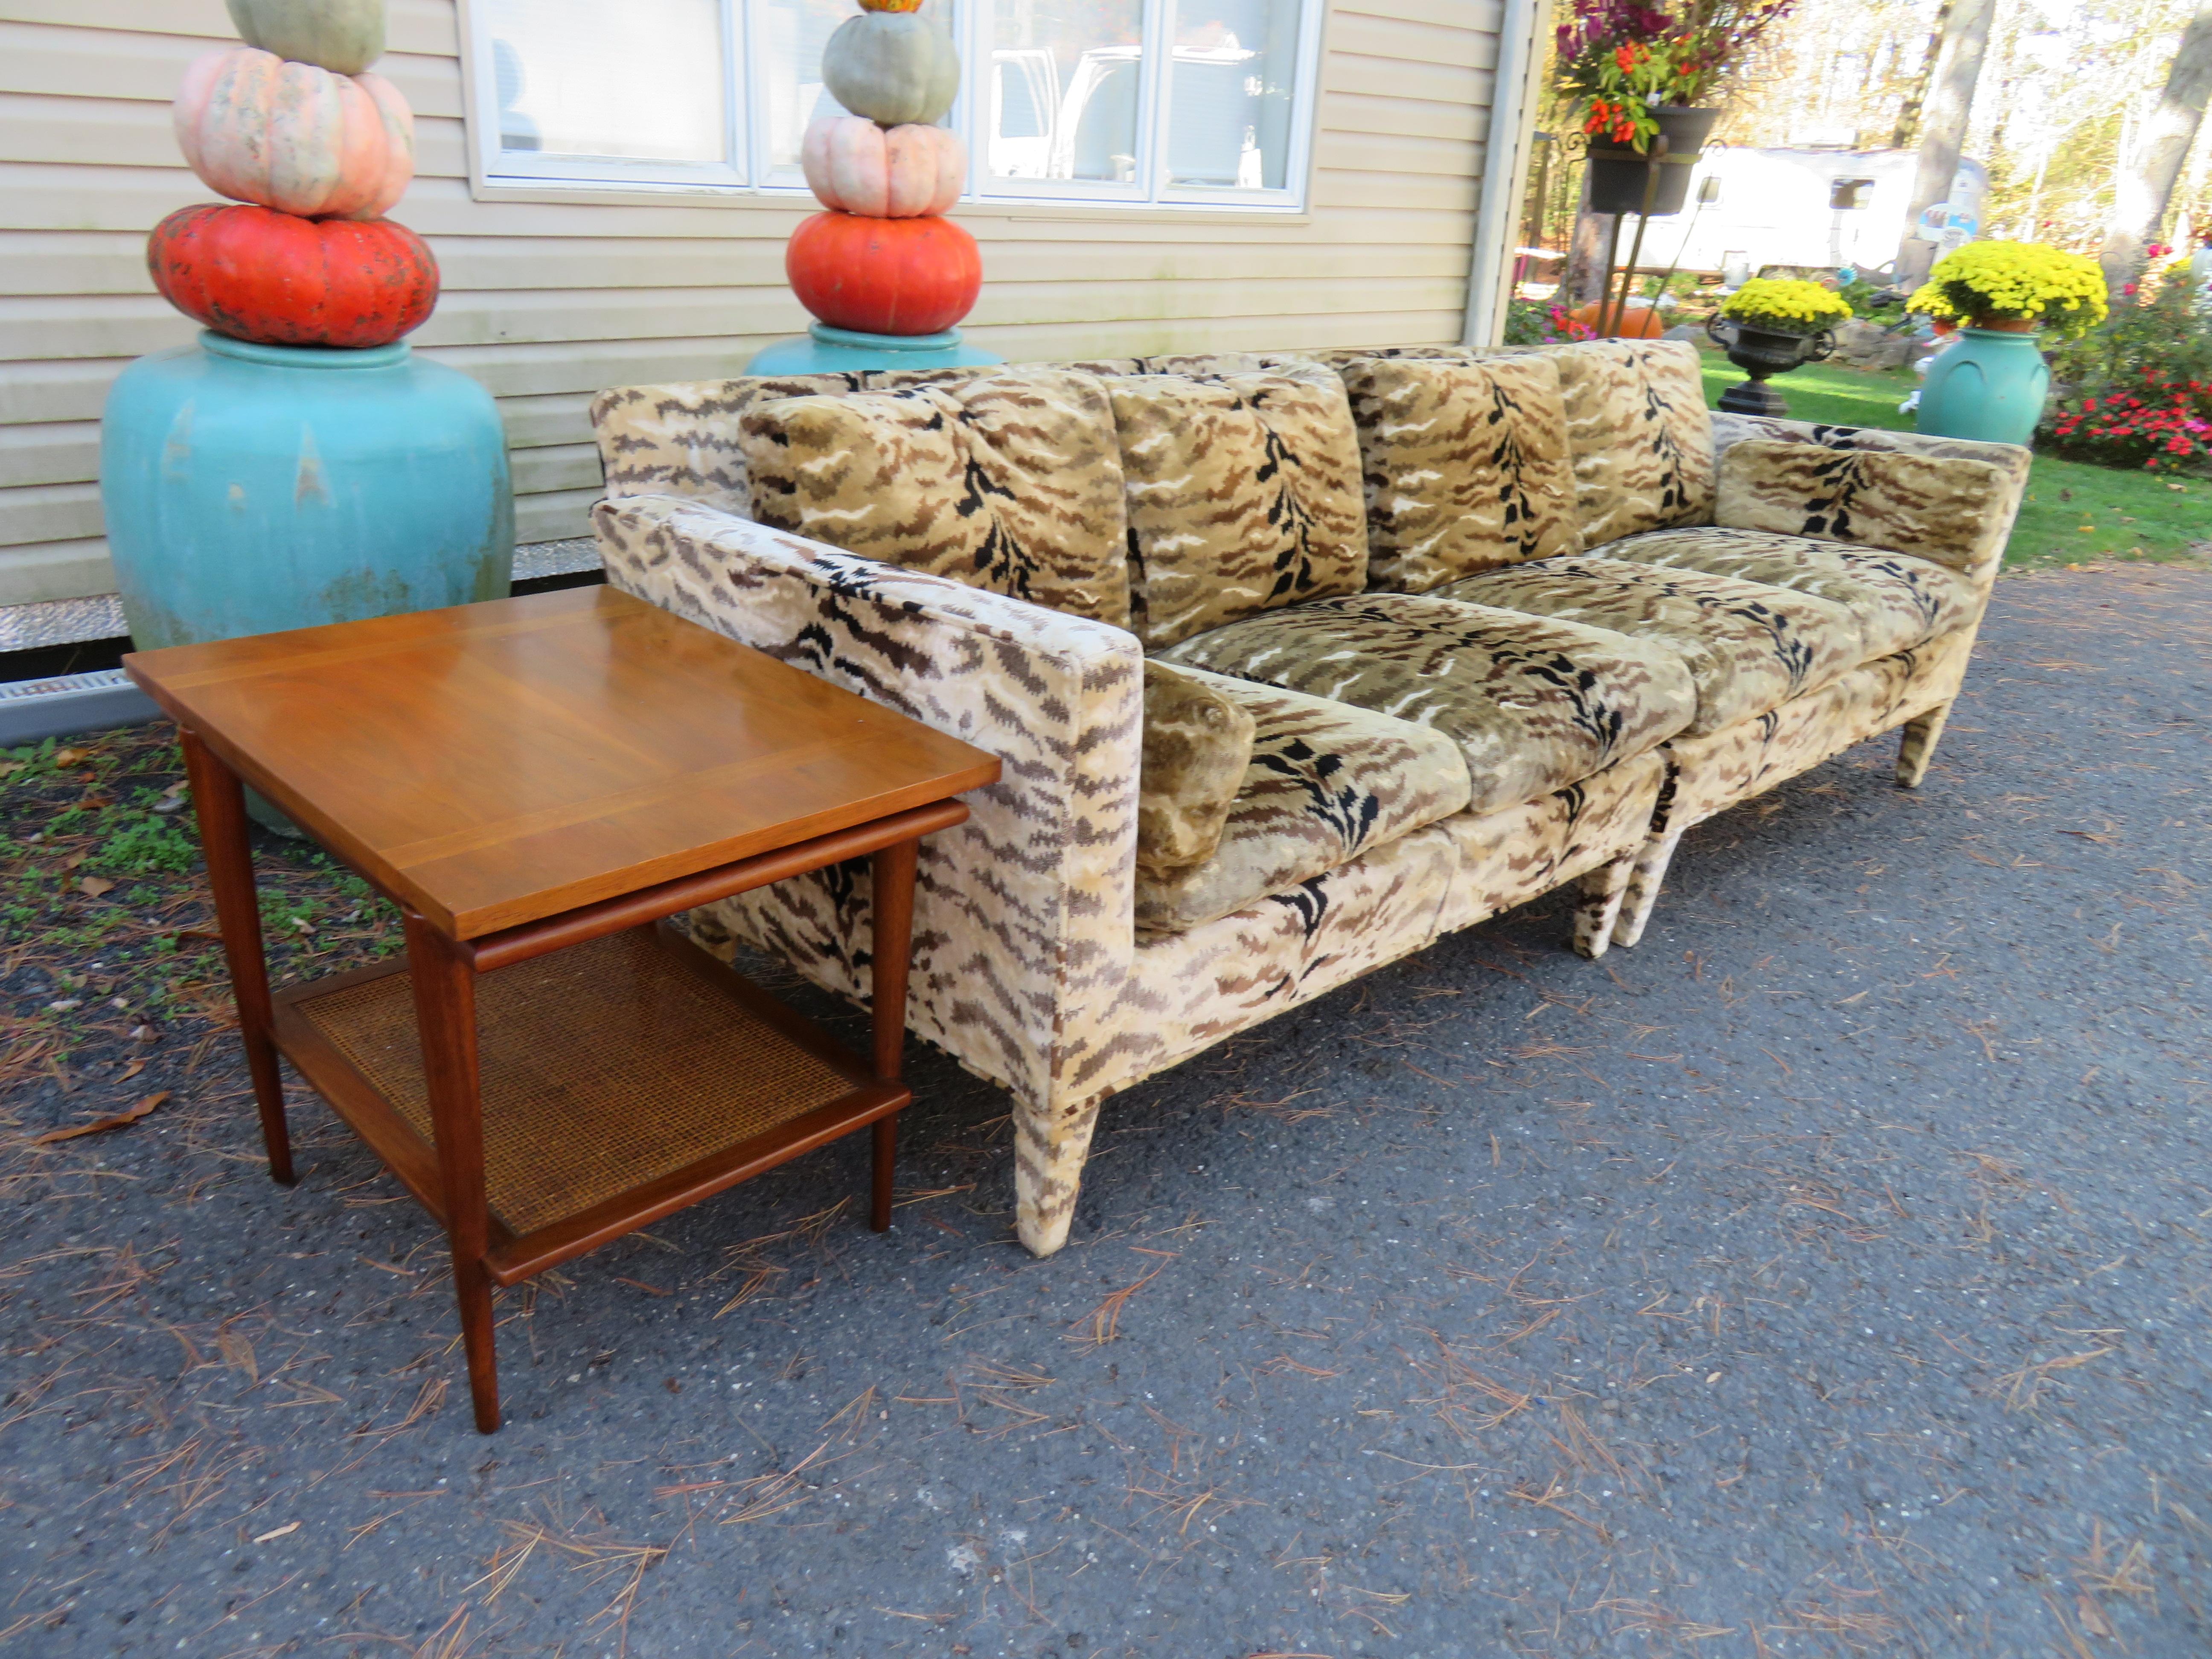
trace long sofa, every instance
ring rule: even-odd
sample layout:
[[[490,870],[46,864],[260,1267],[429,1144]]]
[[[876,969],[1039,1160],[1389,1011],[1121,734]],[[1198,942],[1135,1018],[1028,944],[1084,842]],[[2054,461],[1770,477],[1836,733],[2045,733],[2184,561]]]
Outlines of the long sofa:
[[[1881,732],[1904,727],[1898,781],[1918,784],[1960,684],[2027,473],[2019,448],[1707,413],[1694,347],[1608,341],[1535,349],[1431,348],[1120,361],[622,388],[592,404],[608,484],[594,522],[609,579],[629,591],[1001,756],[1006,775],[921,856],[908,1025],[1014,1097],[1019,1236],[1039,1255],[1063,1244],[1100,1102],[1116,1091],[1441,936],[1571,884],[1574,947],[1590,957],[1640,937],[1683,830]],[[834,992],[864,995],[871,934],[866,884],[836,868],[694,912],[702,944],[769,951]]]

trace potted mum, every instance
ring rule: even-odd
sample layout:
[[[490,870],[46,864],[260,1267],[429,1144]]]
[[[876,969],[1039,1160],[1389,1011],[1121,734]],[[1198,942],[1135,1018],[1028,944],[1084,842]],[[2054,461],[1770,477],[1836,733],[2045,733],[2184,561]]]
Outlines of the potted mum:
[[[1717,91],[1766,29],[1788,12],[1795,0],[1686,0],[1669,12],[1633,0],[1575,0],[1571,17],[1557,32],[1555,76],[1561,94],[1584,108],[1583,129],[1589,137],[1590,211],[1607,214],[1645,213],[1668,215],[1680,211],[1686,201],[1690,172],[1720,111],[1699,101]]]
[[[1780,416],[1787,413],[1785,400],[1765,382],[1770,376],[1830,356],[1834,345],[1833,327],[1852,316],[1850,307],[1839,295],[1810,281],[1795,278],[1753,278],[1731,295],[1707,323],[1707,334],[1724,348],[1730,361],[1747,374],[1745,382],[1723,391],[1720,407],[1735,413]]]
[[[1931,362],[1916,417],[1920,432],[1937,435],[2027,445],[2043,413],[2051,377],[2038,338],[2044,331],[2057,341],[2077,337],[2102,323],[2107,315],[2107,289],[2099,264],[2089,258],[2041,244],[1996,241],[1969,244],[1942,258],[1908,303],[1911,312],[1959,324],[1959,339]]]

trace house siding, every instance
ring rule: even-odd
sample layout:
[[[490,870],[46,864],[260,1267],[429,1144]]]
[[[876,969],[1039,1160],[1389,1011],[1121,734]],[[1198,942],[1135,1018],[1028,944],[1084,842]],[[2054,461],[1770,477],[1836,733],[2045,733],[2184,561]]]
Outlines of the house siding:
[[[965,329],[975,342],[1012,359],[1456,340],[1462,328],[1503,6],[1497,0],[1337,0],[1325,39],[1308,211],[1293,222],[1005,207],[956,209],[982,247],[987,283]],[[0,41],[0,606],[112,592],[97,493],[98,418],[109,383],[134,356],[189,342],[195,328],[154,294],[143,260],[145,233],[173,210],[212,196],[181,164],[167,107],[188,62],[234,34],[222,0],[10,0]],[[498,398],[514,457],[520,541],[582,535],[601,477],[585,413],[592,393],[613,385],[732,375],[769,341],[800,331],[808,319],[782,281],[782,243],[810,207],[747,202],[473,199],[468,179],[458,20],[453,0],[390,0],[389,53],[378,67],[409,97],[417,118],[418,176],[392,216],[425,235],[439,258],[445,286],[434,316],[410,338],[417,351],[474,376]]]

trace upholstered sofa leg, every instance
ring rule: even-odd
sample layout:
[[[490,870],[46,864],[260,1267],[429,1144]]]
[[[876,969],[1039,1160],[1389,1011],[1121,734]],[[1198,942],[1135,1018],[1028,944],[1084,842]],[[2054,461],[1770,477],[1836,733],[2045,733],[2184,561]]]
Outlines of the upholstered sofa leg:
[[[1623,947],[1633,947],[1640,941],[1660,894],[1683,832],[1679,828],[1648,841],[1635,857],[1622,905],[1612,933],[1612,943]]]
[[[1898,787],[1914,789],[1923,782],[1952,707],[1948,702],[1914,718],[1904,726],[1895,776]]]
[[[1030,1254],[1041,1258],[1057,1253],[1066,1240],[1100,1103],[1096,1097],[1084,1103],[1054,1106],[1018,1103],[1014,1112],[1018,1235]]]
[[[1633,859],[1625,856],[1583,874],[1577,884],[1579,896],[1574,917],[1572,947],[1577,954],[1592,960],[1601,958],[1611,943],[1614,924],[1633,869]]]

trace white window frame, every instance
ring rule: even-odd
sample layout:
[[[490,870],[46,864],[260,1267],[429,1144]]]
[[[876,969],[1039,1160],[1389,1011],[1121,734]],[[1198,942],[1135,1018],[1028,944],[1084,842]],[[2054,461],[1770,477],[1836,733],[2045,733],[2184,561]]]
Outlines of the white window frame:
[[[1172,49],[1147,46],[1139,101],[1137,178],[1130,182],[995,179],[988,175],[988,98],[977,95],[988,83],[976,67],[990,65],[990,0],[964,0],[956,7],[956,37],[963,64],[962,93],[945,122],[967,143],[970,173],[961,201],[964,207],[1016,210],[1067,209],[1249,216],[1273,219],[1304,214],[1310,197],[1323,38],[1330,0],[1302,0],[1283,188],[1274,190],[1173,185],[1166,179]],[[788,210],[813,201],[804,184],[760,180],[770,148],[764,100],[754,97],[750,76],[757,18],[751,0],[722,0],[730,162],[711,163],[584,157],[502,150],[487,4],[458,0],[471,193],[479,199],[711,198]],[[1147,43],[1169,42],[1176,0],[1145,0],[1143,23]]]

